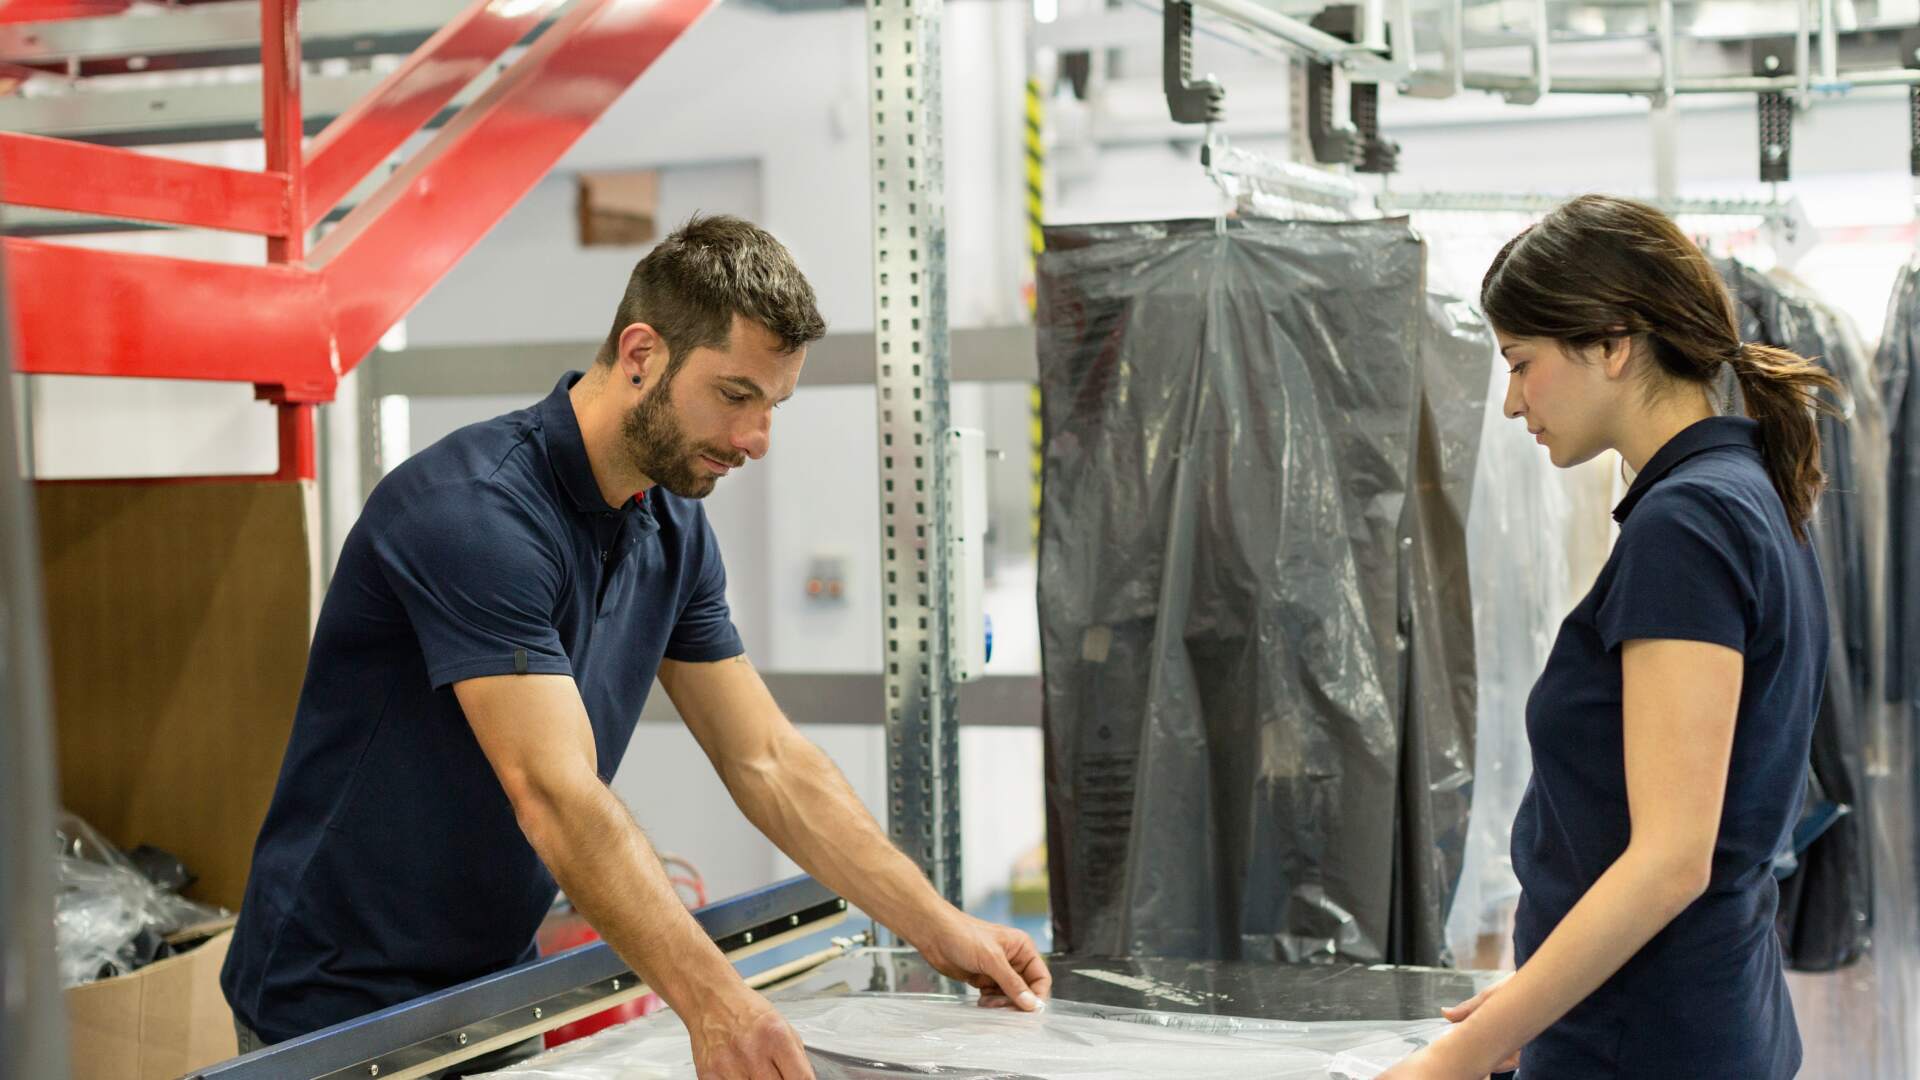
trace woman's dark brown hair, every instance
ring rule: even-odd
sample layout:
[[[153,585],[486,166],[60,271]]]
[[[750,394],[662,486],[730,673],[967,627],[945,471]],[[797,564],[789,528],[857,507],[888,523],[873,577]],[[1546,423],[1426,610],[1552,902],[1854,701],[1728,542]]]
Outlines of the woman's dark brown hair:
[[[1661,375],[1695,384],[1711,384],[1724,362],[1737,374],[1749,415],[1759,423],[1762,456],[1796,538],[1802,539],[1825,481],[1814,409],[1834,410],[1817,392],[1840,393],[1836,379],[1810,361],[1789,351],[1740,340],[1732,299],[1713,265],[1668,216],[1644,203],[1590,194],[1565,203],[1506,243],[1482,281],[1481,306],[1492,324],[1512,336],[1550,338],[1579,349],[1624,336],[1643,337]]]

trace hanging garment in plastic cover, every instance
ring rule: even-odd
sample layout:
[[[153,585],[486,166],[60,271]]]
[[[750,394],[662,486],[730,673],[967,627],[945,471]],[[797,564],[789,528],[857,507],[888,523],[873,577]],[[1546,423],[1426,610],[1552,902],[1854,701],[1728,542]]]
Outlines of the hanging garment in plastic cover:
[[[1888,639],[1884,736],[1869,743],[1878,760],[1869,770],[1873,835],[1874,920],[1871,951],[1864,963],[1849,971],[1844,985],[1827,985],[1819,1003],[1837,1045],[1825,1074],[1907,1078],[1920,1075],[1920,1032],[1911,1021],[1920,1002],[1920,887],[1915,881],[1920,869],[1915,747],[1920,721],[1920,261],[1903,267],[1894,284],[1876,362],[1888,430]],[[1796,1009],[1805,1017],[1815,1003],[1795,984]]]
[[[1447,915],[1446,934],[1451,953],[1463,967],[1511,967],[1510,920],[1520,891],[1510,857],[1511,828],[1531,775],[1531,751],[1525,731],[1525,705],[1564,618],[1597,575],[1611,548],[1614,463],[1611,454],[1571,469],[1558,469],[1521,423],[1503,414],[1508,375],[1490,331],[1484,331],[1482,367],[1488,383],[1467,534],[1477,672],[1477,702],[1469,827],[1459,884]],[[1508,239],[1531,222],[1529,215],[1443,214],[1417,215],[1415,225],[1428,244],[1429,289],[1475,296],[1486,267]]]
[[[1888,623],[1887,697],[1890,701],[1912,705],[1920,704],[1920,261],[1908,263],[1897,277],[1878,354],[1877,366],[1889,428],[1888,503],[1890,509],[1888,591],[1890,607]]]
[[[1784,348],[1814,360],[1838,379],[1852,402],[1846,418],[1821,414],[1822,463],[1829,481],[1810,531],[1825,582],[1832,644],[1824,694],[1814,730],[1807,814],[1841,814],[1797,856],[1797,867],[1781,883],[1780,925],[1790,967],[1803,971],[1827,971],[1856,962],[1867,948],[1871,931],[1871,818],[1865,774],[1869,740],[1879,723],[1883,689],[1884,473],[1887,450],[1884,416],[1869,359],[1841,316],[1817,302],[1803,289],[1736,261],[1720,264],[1741,316],[1741,338]]]
[[[1142,1011],[1055,1001],[1035,1015],[980,1007],[965,999],[945,996],[859,993],[775,995],[771,998],[805,1044],[816,1080],[870,1080],[927,1075],[967,1080],[1133,1080],[1368,1080],[1427,1043],[1448,1025],[1443,1020],[1301,1023]],[[693,1080],[695,1073],[687,1032],[676,1014],[662,1013],[609,1029],[487,1076],[516,1080]]]
[[[1045,452],[1039,603],[1045,676],[1048,820],[1056,946],[1082,954],[1435,963],[1444,959],[1443,919],[1463,857],[1471,784],[1474,661],[1463,524],[1486,392],[1484,330],[1444,304],[1436,319],[1423,290],[1423,246],[1403,220],[1327,223],[1219,219],[1049,228],[1039,271],[1039,349]]]
[[[1920,1049],[1913,1024],[1920,945],[1915,925],[1913,732],[1883,704],[1889,685],[1885,660],[1888,508],[1890,446],[1881,387],[1884,373],[1871,371],[1846,319],[1817,302],[1805,288],[1740,267],[1728,274],[1742,307],[1743,337],[1772,342],[1821,359],[1853,395],[1846,423],[1822,419],[1823,461],[1832,485],[1819,506],[1814,535],[1827,584],[1835,647],[1828,678],[1829,696],[1816,726],[1810,803],[1832,798],[1833,777],[1848,785],[1858,809],[1839,820],[1855,832],[1835,837],[1838,824],[1799,856],[1797,873],[1783,884],[1783,942],[1796,969],[1787,977],[1805,1044],[1805,1075],[1899,1079],[1920,1075]],[[1880,364],[1887,364],[1918,313],[1901,306],[1912,285],[1904,280],[1895,286]],[[1843,965],[1843,973],[1813,973]]]

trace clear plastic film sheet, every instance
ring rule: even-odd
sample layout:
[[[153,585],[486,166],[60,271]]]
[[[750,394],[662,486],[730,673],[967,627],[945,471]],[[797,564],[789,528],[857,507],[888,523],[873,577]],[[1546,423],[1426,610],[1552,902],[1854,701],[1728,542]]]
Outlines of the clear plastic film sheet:
[[[773,1001],[806,1045],[816,1080],[867,1080],[926,1075],[972,1080],[1161,1080],[1172,1076],[1191,1080],[1368,1080],[1426,1043],[1447,1024],[1441,1020],[1304,1023],[1152,1012],[1056,1002],[1037,1015],[985,1008],[959,997],[863,993],[773,995]],[[664,1013],[621,1025],[487,1076],[530,1080],[691,1080],[695,1076],[689,1039],[677,1016]]]
[[[1040,267],[1039,352],[1045,434],[1040,590],[1056,943],[1071,953],[1415,963],[1444,959],[1444,917],[1464,856],[1471,789],[1475,670],[1464,522],[1484,413],[1491,336],[1464,306],[1426,296],[1423,245],[1403,220],[1331,223],[1222,219],[1049,228]]]
[[[1487,391],[1466,536],[1477,674],[1472,799],[1461,877],[1447,914],[1446,937],[1458,964],[1481,968],[1510,967],[1510,921],[1520,891],[1510,858],[1510,830],[1531,775],[1531,752],[1524,729],[1525,703],[1549,653],[1561,622],[1603,566],[1612,542],[1615,465],[1610,455],[1569,470],[1556,468],[1521,423],[1503,415],[1507,370],[1488,335],[1479,343]],[[1529,215],[1429,213],[1414,217],[1416,227],[1428,244],[1428,287],[1471,295],[1500,247],[1531,220]]]

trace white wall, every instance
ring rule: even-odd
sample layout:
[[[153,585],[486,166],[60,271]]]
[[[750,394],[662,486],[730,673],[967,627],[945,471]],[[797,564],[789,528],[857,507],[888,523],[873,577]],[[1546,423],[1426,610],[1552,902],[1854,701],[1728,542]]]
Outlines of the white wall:
[[[567,340],[583,341],[582,365],[591,361],[598,341],[606,335],[635,263],[649,248],[581,247],[576,229],[577,170],[567,170],[544,178],[410,312],[406,320],[408,345],[424,345]],[[697,212],[735,214],[755,221],[764,218],[760,161],[747,159],[672,165],[661,170],[657,222],[663,234]],[[622,167],[645,168],[661,163],[645,161]]]
[[[722,5],[670,48],[565,157],[555,172],[752,162],[758,165],[757,220],[787,244],[819,292],[823,314],[834,330],[872,327],[871,219],[864,15],[859,9],[788,15]],[[950,230],[950,318],[954,325],[1002,325],[1018,320],[1021,229],[1019,123],[1025,72],[1019,41],[1023,7],[1005,3],[966,3],[947,7],[947,201]],[[480,340],[584,340],[601,337],[634,255],[566,252],[546,227],[559,203],[571,204],[571,182],[556,177],[515,210],[409,316],[409,339],[419,344]],[[746,211],[747,188],[731,181],[676,184],[671,173],[662,190],[663,221],[673,222],[692,209]],[[527,279],[500,271],[495,259],[544,253],[530,298]]]

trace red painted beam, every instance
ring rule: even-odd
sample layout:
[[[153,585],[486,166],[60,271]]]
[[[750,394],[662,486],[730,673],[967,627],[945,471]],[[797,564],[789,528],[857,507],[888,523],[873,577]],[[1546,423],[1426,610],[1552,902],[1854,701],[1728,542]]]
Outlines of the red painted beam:
[[[496,0],[476,0],[466,11],[427,40],[368,96],[333,121],[315,137],[307,153],[306,225],[316,224],[366,176],[450,102],[466,86],[564,1],[560,0],[521,0],[504,4]]]
[[[308,262],[321,271],[334,307],[343,372],[366,357],[381,336],[559,161],[566,151],[667,47],[713,5],[714,0],[579,0],[504,73],[314,247]]]
[[[115,14],[131,7],[131,0],[0,0],[0,23],[16,23],[50,21]]]
[[[0,132],[0,203],[267,235],[287,233],[291,220],[287,176],[185,162],[128,150],[18,133]]]
[[[262,37],[263,137],[267,168],[287,175],[290,216],[298,226],[268,240],[267,261],[277,266],[304,262],[306,233],[303,132],[301,98],[301,49],[297,0],[261,0]],[[317,480],[313,403],[287,400],[284,388],[264,385],[256,390],[262,398],[274,401],[277,415],[278,468],[275,477],[281,480]]]
[[[175,378],[248,382],[277,389],[283,401],[331,401],[338,378],[324,287],[318,275],[301,267],[226,264],[88,249],[8,237],[4,249],[16,345],[15,369],[23,373]]]
[[[275,263],[298,263],[304,260],[306,224],[304,218],[303,138],[301,94],[301,47],[297,16],[297,0],[261,0],[262,38],[262,129],[267,170],[286,175],[289,219],[299,224],[268,239],[268,261]]]
[[[317,479],[317,443],[315,423],[315,405],[310,402],[277,403],[279,466],[273,478],[284,481]]]
[[[24,373],[177,378],[250,382],[280,410],[281,478],[311,478],[315,473],[312,403],[332,400],[344,358],[352,365],[521,198],[654,60],[716,0],[578,0],[546,34],[300,262],[305,226],[295,0],[263,0],[265,131],[271,172],[252,175],[113,150],[0,135],[0,196],[10,201],[184,224],[236,227],[270,236],[268,266],[247,266],[101,251],[14,238],[3,240],[16,336],[16,370]],[[420,85],[391,87],[316,151],[344,180],[327,173],[325,192],[352,183],[350,164],[371,166],[398,144],[392,132],[440,109],[466,79],[429,77],[432,55],[412,66]],[[426,51],[459,68],[515,32],[516,19],[538,19],[551,5],[545,0],[494,1],[471,11]],[[281,216],[258,221],[262,185],[271,185]],[[314,215],[331,206],[323,193]]]

